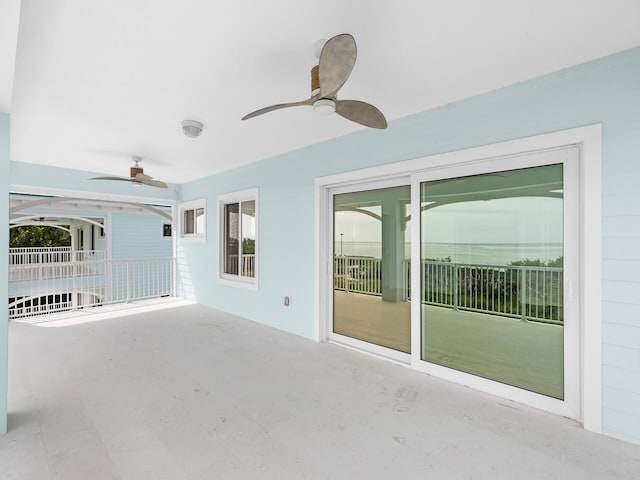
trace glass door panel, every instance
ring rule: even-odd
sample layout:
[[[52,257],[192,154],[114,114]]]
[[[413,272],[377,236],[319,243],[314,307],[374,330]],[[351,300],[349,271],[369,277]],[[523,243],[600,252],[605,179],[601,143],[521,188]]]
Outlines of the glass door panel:
[[[563,166],[559,164],[420,183],[421,219],[421,358],[426,361],[559,399],[564,399],[563,237]]]
[[[334,254],[333,333],[345,336],[406,353],[410,352],[409,264],[410,250],[410,220],[409,215],[410,185],[340,194],[334,194]]]

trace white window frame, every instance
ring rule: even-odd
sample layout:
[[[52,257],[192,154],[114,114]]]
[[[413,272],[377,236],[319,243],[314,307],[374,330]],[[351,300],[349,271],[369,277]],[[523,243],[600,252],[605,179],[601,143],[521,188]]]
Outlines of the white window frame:
[[[220,195],[217,197],[218,209],[218,248],[219,252],[218,259],[218,283],[254,290],[258,290],[259,238],[259,188],[254,188],[241,191]],[[224,210],[226,205],[236,203],[246,202],[249,201],[255,201],[256,228],[255,251],[254,277],[248,277],[230,274],[224,272],[225,258],[225,215]]]
[[[206,242],[207,216],[206,199],[203,198],[186,202],[179,204],[179,213],[180,239],[188,241],[193,241]],[[202,232],[189,233],[185,233],[185,228],[184,215],[186,211],[193,210],[195,216],[195,210],[200,208],[204,209],[204,227]],[[195,218],[194,223],[195,225]]]
[[[586,430],[601,433],[602,425],[602,372],[601,265],[601,201],[602,128],[600,124],[529,137],[374,167],[362,170],[316,178],[315,183],[315,325],[315,340],[327,342],[330,315],[328,299],[332,292],[332,260],[327,253],[333,239],[327,233],[327,223],[331,213],[330,189],[366,181],[389,179],[409,174],[414,175],[427,170],[448,169],[454,166],[473,165],[481,160],[575,145],[581,150],[578,165],[579,215],[579,260],[580,286],[578,294],[580,322],[580,371],[579,375],[580,403],[580,412],[577,420],[582,421]],[[466,379],[452,378],[448,374],[445,378],[467,385]],[[492,391],[492,394],[509,398],[508,393]],[[538,408],[549,409],[543,405],[534,405]],[[513,399],[523,403],[521,399]]]

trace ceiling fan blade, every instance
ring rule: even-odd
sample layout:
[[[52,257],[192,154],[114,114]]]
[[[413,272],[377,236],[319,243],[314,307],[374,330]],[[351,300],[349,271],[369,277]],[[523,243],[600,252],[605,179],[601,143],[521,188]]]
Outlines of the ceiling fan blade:
[[[336,100],[336,113],[337,113],[347,119],[368,127],[380,129],[384,129],[387,128],[387,121],[381,111],[372,105],[361,101],[351,100]]]
[[[167,184],[161,181],[157,180],[148,180],[150,181],[141,182],[145,185],[149,185],[148,186],[166,189],[169,188]]]
[[[88,179],[91,180],[110,180],[123,181],[127,181],[131,182],[132,181],[130,178],[118,177],[111,177],[108,176],[104,177],[95,177]]]
[[[333,97],[346,81],[350,75],[355,63],[357,55],[357,50],[354,38],[349,34],[342,34],[333,37],[326,42],[321,52],[319,63],[319,72],[320,94],[320,98],[328,98]]]
[[[286,103],[278,104],[267,107],[257,110],[242,117],[242,120],[246,120],[269,112],[280,109],[291,107],[299,106],[312,105],[314,100],[308,99],[303,101]]]
[[[150,176],[146,174],[140,172],[135,175],[135,177],[131,179],[133,180],[142,183],[144,183],[152,180],[153,177]]]
[[[154,180],[153,177],[143,173],[138,173],[132,181],[136,183],[140,183],[146,185],[159,188],[168,188],[167,184],[163,182],[158,180]]]

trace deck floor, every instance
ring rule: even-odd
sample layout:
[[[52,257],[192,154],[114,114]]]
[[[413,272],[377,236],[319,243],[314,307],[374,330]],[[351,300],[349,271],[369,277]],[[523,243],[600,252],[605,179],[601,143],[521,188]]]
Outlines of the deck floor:
[[[422,311],[426,326],[422,335],[422,358],[434,363],[495,380],[556,398],[563,398],[563,330],[561,326],[531,322],[523,322],[518,319],[441,307],[422,305]],[[376,296],[336,291],[334,299],[334,332],[410,354],[410,302],[386,302]]]
[[[592,479],[635,478],[640,470],[640,447],[583,430],[576,422],[474,391],[409,369],[329,343],[318,343],[201,306],[174,304],[154,311],[132,310],[128,314],[34,324],[10,323],[9,434],[0,437],[0,478],[69,480],[134,479],[366,479],[407,478],[459,479]]]

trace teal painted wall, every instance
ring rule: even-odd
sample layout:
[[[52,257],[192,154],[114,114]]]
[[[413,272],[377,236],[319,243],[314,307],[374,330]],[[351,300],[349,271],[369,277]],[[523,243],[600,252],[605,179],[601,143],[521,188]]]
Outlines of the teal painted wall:
[[[7,299],[8,295],[8,234],[9,217],[8,213],[9,205],[8,199],[9,171],[9,114],[0,112],[0,231],[0,253],[0,286],[1,298]],[[7,406],[8,384],[8,312],[5,301],[4,305],[0,310],[0,435],[7,432]]]
[[[184,201],[207,198],[207,243],[180,242],[178,249],[179,286],[188,297],[207,305],[300,335],[312,338],[314,314],[313,296],[314,278],[314,178],[322,176],[598,123],[603,125],[603,306],[603,433],[640,444],[640,275],[640,174],[640,52],[639,48],[394,121],[385,132],[368,129],[182,185]],[[259,291],[250,291],[216,283],[218,246],[216,195],[255,187],[259,188]],[[292,296],[292,306],[288,310],[282,307],[282,295]]]

